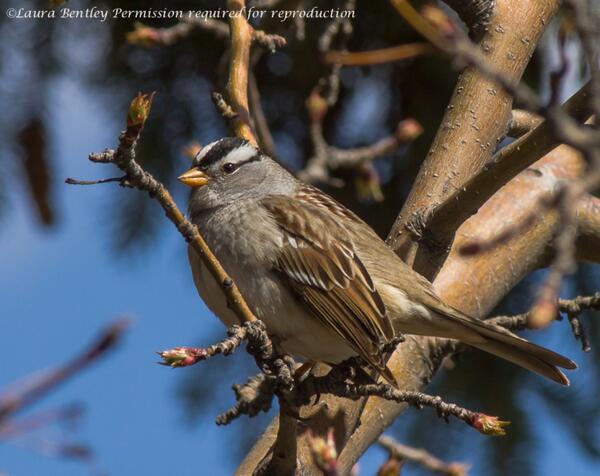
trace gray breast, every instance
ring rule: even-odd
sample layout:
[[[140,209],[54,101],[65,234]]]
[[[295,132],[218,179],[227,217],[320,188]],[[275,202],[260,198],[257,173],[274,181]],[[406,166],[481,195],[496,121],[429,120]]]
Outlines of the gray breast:
[[[237,285],[253,310],[260,319],[276,311],[286,298],[283,294],[287,292],[282,286],[272,270],[276,249],[281,246],[282,238],[281,231],[264,209],[249,201],[240,201],[234,206],[228,206],[208,214],[195,217],[195,222],[208,244],[227,272]],[[190,259],[196,285],[201,296],[211,309],[216,314],[228,325],[238,322],[227,306],[222,292],[194,252],[190,250]]]
[[[276,251],[282,244],[282,232],[264,209],[257,210],[252,203],[243,202],[234,207],[229,207],[195,221],[209,245],[227,272],[237,285],[248,304],[257,317],[264,321],[270,334],[274,336],[285,352],[317,361],[339,362],[356,353],[334,332],[308,312],[273,268]],[[190,247],[189,256],[196,286],[202,299],[227,327],[237,324],[238,320],[233,311],[229,309],[222,291],[194,251]]]

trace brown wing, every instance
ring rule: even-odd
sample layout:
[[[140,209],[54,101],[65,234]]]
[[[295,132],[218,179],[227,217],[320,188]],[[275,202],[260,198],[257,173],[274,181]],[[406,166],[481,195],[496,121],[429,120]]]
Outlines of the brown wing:
[[[284,242],[276,263],[276,268],[287,277],[292,289],[306,302],[317,318],[341,336],[355,351],[389,380],[394,378],[386,367],[380,351],[381,344],[393,337],[393,328],[387,316],[384,304],[376,289],[368,272],[357,255],[344,223],[359,219],[339,204],[311,187],[303,187],[300,192],[303,200],[277,195],[266,197],[262,203],[284,232]]]

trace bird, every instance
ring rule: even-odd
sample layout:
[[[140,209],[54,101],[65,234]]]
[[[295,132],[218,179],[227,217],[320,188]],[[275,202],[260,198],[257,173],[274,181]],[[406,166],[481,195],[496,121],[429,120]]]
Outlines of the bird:
[[[313,362],[323,362],[334,365],[357,356],[391,384],[396,385],[396,380],[386,364],[385,344],[397,336],[408,334],[456,339],[468,345],[489,353],[564,385],[569,385],[569,380],[559,368],[575,369],[577,364],[568,358],[517,336],[503,328],[472,317],[443,302],[427,279],[415,271],[393,252],[368,224],[351,211],[317,188],[302,182],[253,144],[242,138],[226,137],[202,147],[194,159],[190,169],[177,178],[191,189],[188,210],[189,220],[197,226],[208,245],[238,288],[256,317],[262,321],[277,347],[286,353]],[[188,257],[197,291],[210,310],[228,327],[239,323],[222,290],[193,248],[188,247]]]

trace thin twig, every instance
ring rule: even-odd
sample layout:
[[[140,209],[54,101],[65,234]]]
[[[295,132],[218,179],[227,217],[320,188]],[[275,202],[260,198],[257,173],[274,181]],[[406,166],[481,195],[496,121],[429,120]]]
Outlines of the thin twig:
[[[69,177],[65,179],[65,183],[71,185],[94,185],[108,183],[118,183],[122,185],[126,185],[127,181],[127,176],[120,177],[116,177],[104,179],[94,180],[79,180]]]
[[[6,390],[0,395],[0,423],[12,415],[37,401],[66,380],[85,369],[117,344],[128,324],[128,319],[119,319],[102,332],[94,342],[79,355],[57,369],[44,373],[16,389]]]
[[[119,144],[116,151],[107,149],[102,153],[90,154],[89,158],[92,162],[113,163],[126,174],[128,183],[133,187],[149,193],[151,197],[158,201],[165,212],[168,219],[172,222],[201,259],[223,291],[231,308],[235,313],[241,323],[255,321],[256,319],[240,292],[237,286],[229,276],[198,231],[197,227],[188,221],[178,207],[167,189],[150,174],[141,167],[135,159],[135,149],[150,111],[154,93],[147,95],[139,94],[131,103],[128,114],[127,127],[119,136]]]
[[[589,310],[600,310],[600,292],[590,296],[580,296],[573,299],[558,299],[556,306],[557,310],[553,314],[553,320],[561,320],[560,312],[566,314],[570,323],[574,337],[581,342],[583,351],[588,352],[591,348],[589,340],[580,321],[580,314]],[[489,319],[488,322],[514,331],[532,328],[532,312],[530,311],[525,313],[512,316],[497,316]]]
[[[424,468],[435,473],[450,476],[467,476],[470,466],[469,464],[453,462],[449,463],[443,461],[422,448],[415,448],[400,443],[389,436],[381,435],[378,440],[379,445],[389,452],[390,456],[400,460],[407,460],[418,464]]]
[[[382,49],[360,52],[334,51],[327,51],[322,59],[327,64],[337,64],[345,66],[373,65],[401,61],[414,58],[432,53],[436,51],[429,43],[411,43]]]
[[[504,429],[510,422],[500,420],[496,417],[469,410],[452,403],[445,403],[441,397],[429,395],[414,391],[401,391],[388,384],[355,384],[326,377],[318,377],[305,381],[310,390],[307,394],[330,394],[351,399],[376,396],[386,400],[404,403],[417,408],[430,407],[436,410],[439,417],[448,420],[450,416],[456,417],[484,434],[497,436],[506,434]]]
[[[248,379],[246,383],[242,385],[234,384],[232,387],[236,396],[236,404],[225,412],[216,417],[216,421],[217,425],[226,425],[243,414],[252,417],[261,412],[268,412],[271,408],[275,387],[275,381],[262,373]]]
[[[241,326],[233,326],[227,331],[228,337],[220,342],[212,345],[206,348],[188,347],[178,347],[157,353],[163,360],[161,364],[175,368],[189,366],[208,359],[215,355],[220,354],[227,356],[231,354],[246,340],[248,333],[247,327]]]
[[[211,18],[199,19],[192,18],[183,20],[171,27],[165,28],[152,28],[137,21],[134,25],[134,30],[125,34],[127,42],[139,46],[145,47],[170,46],[190,37],[193,32],[200,31],[205,31],[214,35],[215,37],[223,39],[229,37],[229,30],[226,23]]]

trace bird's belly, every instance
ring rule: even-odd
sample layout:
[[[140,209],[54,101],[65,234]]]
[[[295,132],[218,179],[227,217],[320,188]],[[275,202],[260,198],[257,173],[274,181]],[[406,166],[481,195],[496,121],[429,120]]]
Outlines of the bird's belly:
[[[321,362],[338,363],[356,354],[339,335],[325,326],[314,316],[304,309],[291,292],[271,276],[258,277],[254,275],[243,280],[237,279],[236,272],[230,267],[225,267],[237,285],[255,315],[265,323],[267,330],[283,351],[293,356]],[[202,299],[213,313],[228,327],[239,323],[237,316],[228,306],[222,290],[199,258],[190,254],[190,260],[197,289]]]

